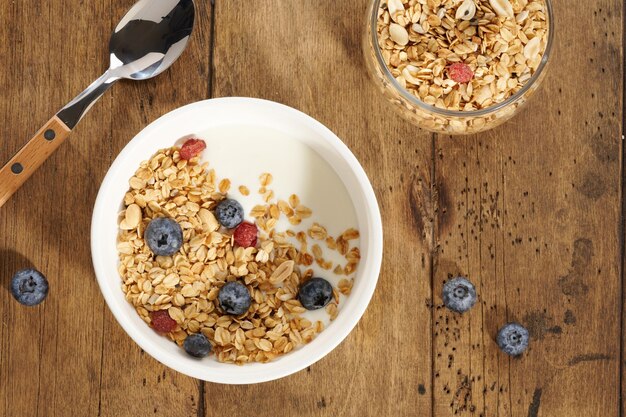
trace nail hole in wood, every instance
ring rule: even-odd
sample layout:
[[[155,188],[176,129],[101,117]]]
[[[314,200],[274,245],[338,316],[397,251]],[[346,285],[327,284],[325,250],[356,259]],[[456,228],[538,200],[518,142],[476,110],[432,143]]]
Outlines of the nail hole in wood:
[[[11,171],[15,174],[20,174],[23,170],[23,166],[19,163],[14,163],[11,167]]]
[[[51,129],[47,129],[44,134],[44,138],[49,141],[55,139],[56,135],[55,131]]]

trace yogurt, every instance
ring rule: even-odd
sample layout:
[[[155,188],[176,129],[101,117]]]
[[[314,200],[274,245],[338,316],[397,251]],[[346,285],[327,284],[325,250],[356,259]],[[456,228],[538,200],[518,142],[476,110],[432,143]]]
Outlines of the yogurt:
[[[294,226],[282,215],[275,228],[276,232],[283,232],[288,229],[306,232],[314,223],[318,223],[326,228],[330,236],[337,237],[348,228],[358,229],[356,213],[351,199],[342,181],[331,166],[315,151],[302,142],[293,140],[283,132],[268,128],[249,127],[238,125],[222,126],[199,132],[194,132],[194,136],[203,139],[207,146],[201,158],[209,163],[209,169],[214,169],[217,177],[217,182],[225,178],[231,181],[229,197],[238,200],[242,205],[249,221],[255,221],[248,215],[254,206],[267,204],[258,190],[261,186],[259,176],[264,173],[272,173],[273,181],[265,188],[274,191],[273,203],[282,200],[288,201],[290,195],[295,194],[299,197],[301,204],[311,209],[313,213],[311,217],[302,220],[301,224]],[[328,249],[324,241],[317,241],[307,237],[309,253],[315,242],[322,248],[324,259],[333,262],[333,267],[338,264],[344,266],[346,262],[345,258],[335,250]],[[349,276],[335,274],[332,270],[324,270],[314,263],[310,267],[314,272],[314,276],[322,277],[329,281],[335,288],[340,279],[354,277],[354,273]],[[313,322],[320,319],[326,327],[329,323],[329,315],[321,309],[316,311],[308,311],[302,315]],[[246,186],[251,193],[247,196],[242,195],[239,190],[240,185]],[[359,247],[359,240],[351,240],[351,247]],[[339,311],[344,297],[340,294]],[[294,238],[294,245],[299,248],[299,244]]]

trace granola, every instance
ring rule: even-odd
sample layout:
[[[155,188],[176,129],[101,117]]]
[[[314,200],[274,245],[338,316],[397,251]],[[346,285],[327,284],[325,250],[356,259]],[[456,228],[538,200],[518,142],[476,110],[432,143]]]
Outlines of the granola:
[[[531,78],[540,65],[548,40],[548,24],[545,0],[387,0],[380,3],[377,25],[378,44],[387,67],[400,86],[425,103],[443,109],[459,111],[471,111],[484,109],[504,101],[519,92]],[[458,79],[451,75],[450,66],[457,63],[465,64],[472,76]]]
[[[305,231],[277,231],[278,220],[285,217],[292,224],[294,218],[302,219],[314,215],[295,194],[284,200],[274,202],[273,191],[265,189],[262,193],[267,204],[255,206],[250,215],[259,230],[258,241],[255,246],[245,248],[236,245],[232,231],[222,228],[212,210],[227,197],[231,182],[226,178],[218,182],[216,173],[197,157],[182,160],[178,146],[158,151],[150,160],[143,162],[129,181],[130,187],[124,198],[124,207],[119,216],[118,248],[120,262],[118,268],[125,296],[146,323],[151,324],[153,312],[165,312],[176,324],[165,335],[181,346],[189,335],[202,334],[211,342],[213,354],[218,361],[239,364],[250,362],[267,362],[313,340],[325,327],[323,321],[306,319],[304,308],[298,298],[298,287],[313,276],[313,262],[343,277],[333,289],[332,301],[325,309],[332,321],[338,315],[340,295],[349,296],[360,257],[359,247],[348,244],[359,237],[358,231],[350,228],[334,239],[317,223]],[[182,227],[183,241],[181,249],[172,256],[154,256],[144,238],[144,233],[149,223],[156,217],[170,217]],[[248,312],[239,316],[228,315],[220,309],[218,294],[224,283],[238,281],[245,284],[252,299]],[[334,250],[344,255],[345,264],[334,264],[324,259],[320,244],[309,250],[308,237],[325,239],[326,250]],[[272,175],[264,172],[260,177],[260,184],[264,189],[272,183]],[[239,186],[242,196],[249,194],[247,187]]]

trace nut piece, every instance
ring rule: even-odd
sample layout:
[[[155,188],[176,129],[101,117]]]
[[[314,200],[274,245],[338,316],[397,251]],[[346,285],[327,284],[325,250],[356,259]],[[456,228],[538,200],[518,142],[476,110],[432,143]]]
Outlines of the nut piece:
[[[522,88],[529,83],[539,67],[546,48],[550,28],[544,0],[401,0],[405,11],[399,10],[398,0],[381,0],[376,25],[377,43],[386,66],[399,87],[417,98],[421,102],[440,108],[457,111],[477,111],[504,102],[515,94],[528,95]],[[512,112],[495,110],[497,117],[433,118],[428,111],[407,103],[412,118],[429,130],[463,133],[471,133],[494,125],[499,116],[509,117]],[[455,65],[466,65],[468,70],[463,78],[453,77],[451,70]],[[513,102],[505,108],[515,109],[522,100]],[[375,75],[385,84],[387,78],[380,72]],[[393,90],[394,98],[402,94]]]
[[[468,21],[472,19],[475,15],[476,11],[476,6],[473,0],[466,0],[457,8],[455,18]]]
[[[206,230],[211,232],[216,230],[219,228],[219,224],[217,220],[212,212],[204,208],[203,208],[198,212],[198,216]]]
[[[528,18],[529,14],[528,10],[523,10],[523,11],[519,13],[516,17],[516,21],[517,23],[521,23]]]
[[[525,46],[524,49],[524,55],[528,60],[532,60],[539,54],[540,50],[540,43],[541,39],[539,37],[535,37],[530,40],[529,41]]]
[[[392,20],[396,21],[397,14],[400,12],[404,13],[404,6],[401,0],[389,0],[388,3],[388,8],[389,14]]]
[[[402,75],[408,83],[415,85],[417,85],[421,84],[421,81],[413,76],[413,74],[417,74],[418,70],[415,66],[411,65],[407,65],[402,71]]]
[[[138,225],[142,217],[142,213],[140,207],[136,204],[131,204],[126,211],[125,219],[128,225],[134,228]]]
[[[475,96],[476,100],[476,102],[482,105],[483,103],[492,97],[492,94],[489,85],[483,85],[477,92]]]
[[[312,216],[311,209],[301,204],[297,196],[253,208],[255,222],[261,230],[256,247],[244,247],[236,242],[232,232],[221,228],[213,210],[225,197],[220,191],[227,191],[231,184],[226,178],[217,185],[215,171],[208,169],[197,157],[189,160],[178,159],[178,148],[172,147],[160,151],[138,168],[124,197],[125,210],[120,212],[117,246],[120,261],[118,271],[122,279],[121,288],[141,319],[155,328],[154,318],[156,313],[166,317],[170,326],[164,335],[182,347],[188,335],[201,334],[211,341],[213,354],[218,362],[242,364],[252,362],[268,362],[313,340],[325,327],[321,322],[313,322],[301,316],[306,310],[298,299],[299,285],[312,278],[314,262],[324,269],[333,269],[334,264],[324,259],[326,249],[340,251],[347,262],[346,266],[338,265],[334,273],[345,276],[340,286],[333,290],[334,302],[328,313],[332,319],[337,313],[341,294],[349,295],[352,284],[351,272],[356,268],[360,256],[357,246],[348,250],[348,240],[359,238],[357,229],[347,229],[336,240],[321,226],[315,222],[307,232],[318,239],[318,244],[310,243],[317,260],[308,251],[307,234],[304,230],[279,232],[274,228],[283,214],[294,224]],[[144,239],[144,230],[151,221],[162,218],[174,219],[182,230],[183,248],[173,256],[154,256]],[[245,285],[254,305],[243,317],[228,316],[220,307],[219,293],[233,278]],[[264,198],[272,198],[274,192],[265,187],[273,180],[267,172],[261,179]],[[239,186],[240,193],[249,192],[247,188]],[[300,244],[296,244],[288,238],[296,238]]]
[[[407,30],[402,26],[395,23],[392,23],[389,28],[389,33],[392,40],[399,45],[403,46],[407,44],[409,40],[409,36]]]
[[[412,26],[412,28],[416,33],[421,34],[425,34],[426,32],[423,27],[420,23],[414,23]]]
[[[514,13],[513,8],[509,0],[489,0],[490,4],[499,17],[503,17],[510,18],[514,18]]]
[[[131,230],[137,228],[141,220],[142,216],[140,207],[136,204],[132,204],[127,207],[124,220],[120,226],[124,226],[122,228],[126,230]]]

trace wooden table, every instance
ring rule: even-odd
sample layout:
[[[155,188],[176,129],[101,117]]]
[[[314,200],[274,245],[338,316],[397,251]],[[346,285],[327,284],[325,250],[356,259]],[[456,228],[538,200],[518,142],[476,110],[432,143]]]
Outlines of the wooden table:
[[[624,371],[623,246],[623,3],[617,0],[556,0],[557,34],[549,73],[538,93],[517,117],[496,130],[475,136],[454,138],[423,132],[396,116],[368,79],[359,48],[366,0],[346,1],[216,0],[214,5],[197,0],[197,25],[189,48],[171,70],[151,81],[119,84],[93,108],[70,139],[0,211],[0,279],[5,290],[15,269],[32,264],[47,273],[52,289],[45,303],[32,309],[18,305],[7,291],[0,291],[0,416],[498,416],[623,416]],[[175,108],[194,101],[221,96],[253,96],[274,100],[300,109],[326,124],[352,149],[371,178],[379,200],[385,228],[385,257],[379,285],[368,311],[352,334],[331,354],[305,371],[272,383],[250,386],[223,386],[197,381],[166,368],[141,351],[126,335],[106,307],[95,280],[90,258],[89,235],[92,207],[100,183],[115,155],[147,123]],[[0,161],[7,161],[51,114],[101,73],[108,61],[106,49],[109,33],[133,0],[0,1],[0,97],[1,132]],[[441,282],[456,274],[468,275],[477,285],[481,301],[468,315],[451,314],[441,307]],[[519,360],[500,354],[493,340],[498,327],[516,319],[532,330],[531,349]]]

